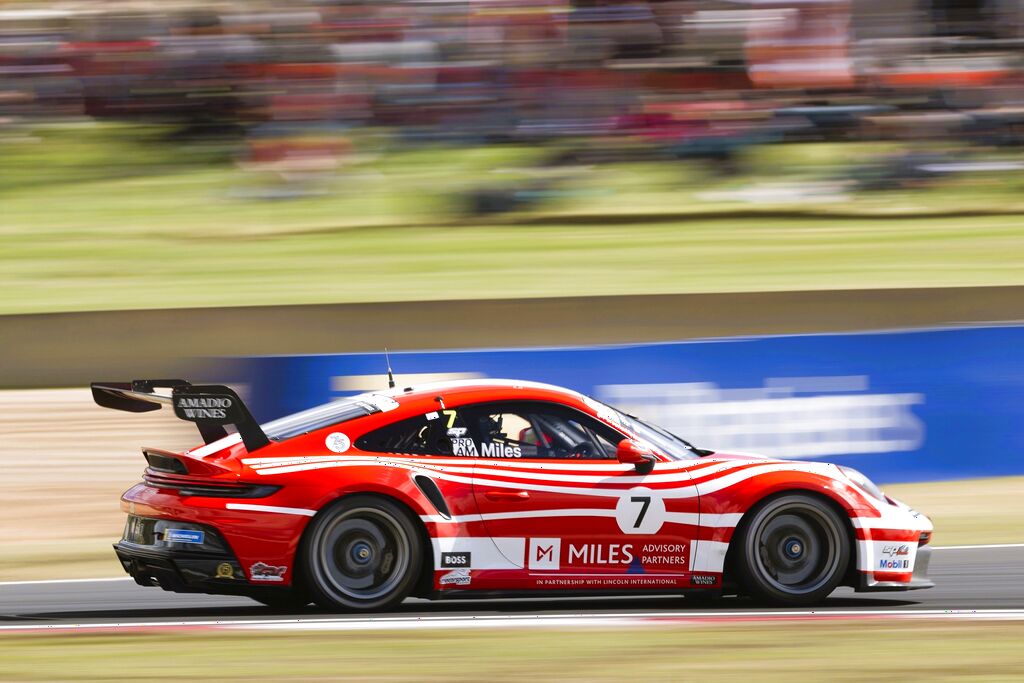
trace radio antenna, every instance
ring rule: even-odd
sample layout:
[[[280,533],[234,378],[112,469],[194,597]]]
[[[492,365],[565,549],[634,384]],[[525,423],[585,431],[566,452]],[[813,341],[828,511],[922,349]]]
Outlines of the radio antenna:
[[[396,387],[392,369],[390,364],[389,353],[386,346],[384,350],[386,359],[387,371],[388,383],[388,387],[392,389]]]

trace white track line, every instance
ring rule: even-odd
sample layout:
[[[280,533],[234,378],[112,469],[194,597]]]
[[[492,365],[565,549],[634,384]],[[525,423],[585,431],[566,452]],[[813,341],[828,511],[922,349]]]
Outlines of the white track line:
[[[0,586],[31,585],[59,584],[102,582],[133,581],[130,577],[108,577],[104,578],[84,579],[29,580],[25,581],[12,581],[0,582]],[[933,546],[933,550],[971,550],[1017,548],[1024,547],[1024,543],[1008,543],[1006,544],[970,545],[948,546]]]
[[[131,577],[107,577],[103,578],[67,579],[43,580],[8,581],[0,582],[0,586],[34,585],[53,584],[66,584],[81,583],[104,582],[109,582],[132,581]]]
[[[935,546],[934,550],[962,550],[985,549],[1017,548],[1024,547],[1024,543],[1010,543],[1006,544],[971,545],[949,546]]]
[[[986,610],[813,610],[781,612],[764,610],[737,612],[686,612],[537,615],[533,616],[515,615],[400,617],[244,620],[141,622],[105,622],[101,623],[0,625],[0,632],[26,632],[111,630],[172,629],[187,628],[229,630],[323,630],[338,631],[432,629],[570,627],[651,626],[674,622],[694,624],[704,621],[715,623],[731,622],[744,623],[782,619],[802,620],[853,619],[943,619],[1024,621],[1024,609],[990,609]]]

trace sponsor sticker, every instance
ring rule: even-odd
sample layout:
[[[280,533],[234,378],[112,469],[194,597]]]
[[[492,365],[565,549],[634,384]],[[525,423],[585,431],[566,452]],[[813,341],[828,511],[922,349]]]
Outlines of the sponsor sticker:
[[[560,568],[561,548],[561,538],[531,538],[528,550],[528,569],[557,570]]]
[[[179,543],[200,544],[204,543],[204,532],[200,530],[170,529],[166,529],[163,533],[163,538],[164,542],[172,543],[173,542]]]
[[[711,586],[716,584],[717,579],[714,575],[697,574],[691,575],[691,584],[697,586]]]
[[[483,443],[481,446],[481,456],[492,458],[522,458],[522,451],[521,447],[503,443]]]
[[[441,552],[441,568],[446,568],[471,567],[471,552]]]
[[[535,585],[539,587],[552,588],[609,588],[632,587],[660,588],[679,587],[681,582],[680,577],[670,576],[636,575],[623,575],[614,577],[600,576],[591,577],[585,576],[544,576],[536,578]]]
[[[456,568],[441,576],[439,582],[440,585],[457,585],[463,586],[471,584],[471,571],[467,568]]]
[[[682,573],[688,571],[690,550],[689,543],[566,543],[563,550],[562,538],[531,538],[528,546],[527,567],[532,570],[556,570],[575,567],[618,567],[626,570],[629,574],[644,574],[648,570],[659,570]]]
[[[440,415],[437,411],[428,412],[425,416],[426,420],[431,421],[439,419]]]
[[[890,571],[911,571],[911,565],[909,560],[892,559],[880,558],[877,569],[881,570]]]
[[[390,397],[377,394],[365,394],[359,397],[359,398],[377,408],[382,412],[387,412],[396,409],[400,406],[399,402]]]
[[[874,553],[873,564],[869,564],[868,568],[878,571],[893,572],[912,572],[914,567],[917,545],[912,543],[895,541],[872,541]]]
[[[234,399],[228,396],[215,394],[191,394],[181,395],[175,394],[172,400],[175,415],[181,419],[197,422],[211,422],[221,424],[237,421],[238,417]]]
[[[569,566],[629,566],[634,573],[642,573],[646,569],[662,569],[684,571],[688,568],[688,543],[647,543],[643,544],[625,543],[569,543],[562,564]]]
[[[457,437],[452,439],[453,455],[458,456],[475,457],[478,455],[475,442],[469,438],[461,438]]]
[[[325,442],[326,447],[331,451],[337,453],[345,453],[351,446],[350,438],[346,434],[339,432],[333,432],[326,437]]]
[[[274,566],[261,562],[257,562],[250,567],[250,577],[252,581],[275,582],[282,582],[284,574],[287,570],[287,566]]]
[[[219,563],[216,569],[216,578],[226,579],[230,579],[234,578],[234,571],[232,565],[228,563]]]

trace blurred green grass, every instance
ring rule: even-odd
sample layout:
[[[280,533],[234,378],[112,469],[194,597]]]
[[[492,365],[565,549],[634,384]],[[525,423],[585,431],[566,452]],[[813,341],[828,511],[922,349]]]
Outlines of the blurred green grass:
[[[242,172],[230,162],[232,150],[226,145],[168,141],[165,129],[148,126],[78,124],[0,135],[0,313],[138,308],[575,295],[1021,284],[1024,280],[1024,211],[1024,173],[998,182],[960,177],[926,189],[836,197],[826,203],[803,204],[784,191],[777,203],[750,205],[721,194],[747,187],[803,187],[894,150],[887,145],[790,145],[753,149],[746,155],[744,176],[721,179],[687,164],[639,163],[592,167],[528,169],[552,150],[519,146],[391,151],[386,143],[356,140],[356,151],[333,176],[283,186],[268,174]],[[504,187],[540,180],[557,186],[552,200],[515,216],[486,220],[461,213],[467,188]],[[626,217],[624,224],[607,224],[608,216]],[[273,199],[293,190],[306,196]]]
[[[350,633],[300,632],[179,632],[13,636],[0,637],[0,678],[5,681],[80,681],[113,680],[179,681],[214,679],[218,681],[448,681],[517,680],[573,682],[638,680],[707,681],[758,680],[790,683],[797,680],[1018,681],[1024,676],[1019,623],[904,620],[774,622],[758,624],[680,626],[667,623],[647,628],[566,630],[546,628],[506,630],[489,629]]]

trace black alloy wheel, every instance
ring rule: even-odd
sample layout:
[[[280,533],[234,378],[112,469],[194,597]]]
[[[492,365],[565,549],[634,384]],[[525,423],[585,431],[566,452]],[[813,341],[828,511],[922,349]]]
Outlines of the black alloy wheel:
[[[791,494],[771,499],[754,509],[734,540],[739,583],[756,599],[779,605],[806,605],[818,602],[830,594],[844,578],[850,558],[851,544],[845,523],[833,508],[816,497],[802,494]]]
[[[423,550],[421,537],[409,514],[399,505],[384,498],[368,495],[358,495],[345,498],[316,516],[306,533],[300,551],[306,587],[317,604],[329,610],[356,611],[383,610],[398,604],[409,594],[418,577],[422,562]]]

